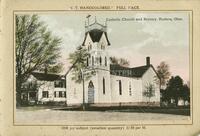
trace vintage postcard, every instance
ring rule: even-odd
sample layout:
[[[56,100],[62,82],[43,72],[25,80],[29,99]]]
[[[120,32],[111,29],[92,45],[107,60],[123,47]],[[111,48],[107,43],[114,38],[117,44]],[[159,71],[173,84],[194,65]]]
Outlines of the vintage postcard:
[[[200,67],[195,54],[199,49],[196,44],[200,41],[194,41],[195,36],[199,35],[199,26],[195,25],[196,20],[200,19],[196,15],[197,10],[194,3],[200,4],[199,1],[192,1],[190,6],[183,2],[182,9],[177,8],[167,9],[161,3],[159,8],[144,8],[143,4],[119,3],[115,4],[89,3],[85,4],[75,3],[67,3],[62,0],[63,4],[54,2],[48,3],[41,3],[41,7],[35,8],[40,5],[40,1],[22,4],[23,0],[12,2],[7,2],[3,1],[1,5],[3,10],[1,35],[3,46],[1,62],[2,68],[1,80],[4,83],[1,88],[3,90],[1,99],[2,111],[0,115],[2,121],[0,135],[93,135],[97,136],[106,135],[193,135],[197,136],[200,132],[199,125],[199,111],[197,98],[199,94],[197,85],[199,72],[195,71]],[[153,2],[159,6],[159,2],[151,1]],[[7,77],[6,75],[4,71],[9,71]],[[8,24],[9,28],[5,25],[9,20]],[[7,129],[13,130],[8,132]],[[167,133],[163,133],[164,129]]]

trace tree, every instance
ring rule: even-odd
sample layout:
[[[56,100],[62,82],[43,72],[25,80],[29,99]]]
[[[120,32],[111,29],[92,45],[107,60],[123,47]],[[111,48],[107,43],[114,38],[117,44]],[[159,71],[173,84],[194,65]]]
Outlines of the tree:
[[[127,65],[128,67],[130,63],[129,62],[129,61],[123,58],[117,58],[113,56],[114,57],[110,57],[110,61],[112,65],[113,64],[127,67]]]
[[[143,93],[143,96],[145,96],[149,98],[149,103],[152,96],[153,97],[155,94],[155,88],[153,84],[149,83],[145,86],[145,89]]]
[[[78,83],[81,83],[82,79],[81,74],[81,70],[85,70],[87,67],[87,63],[86,63],[88,56],[89,58],[89,54],[87,50],[88,49],[82,48],[80,45],[74,52],[69,54],[69,58],[70,62],[72,65],[72,71],[73,75],[72,80],[74,80]],[[87,80],[89,77],[90,76],[86,76]]]
[[[190,90],[187,84],[184,84],[182,90],[183,91],[181,96],[182,96],[183,99],[189,101],[190,101]]]
[[[169,71],[169,66],[166,62],[162,61],[159,65],[158,67],[157,65],[157,70],[156,70],[160,79],[161,80],[157,80],[158,84],[160,81],[161,88],[164,89],[163,87],[165,86],[170,77],[171,73]]]
[[[181,98],[185,100],[188,100],[189,102],[190,97],[190,93],[189,88],[188,86],[183,84],[183,79],[179,76],[172,77],[174,76],[172,76],[169,81],[167,85],[165,97],[166,97],[169,102],[172,99],[174,99],[177,106],[178,102],[178,99]]]
[[[161,101],[164,102],[168,101],[167,92],[165,89],[160,89]]]
[[[17,15],[16,18],[16,33],[15,31],[16,39],[16,84],[17,100],[17,104],[21,104],[21,89],[22,83],[26,82],[26,81],[30,75],[33,71],[44,71],[46,68],[46,71],[60,72],[61,68],[62,70],[62,64],[57,60],[61,57],[60,54],[60,49],[61,39],[57,37],[52,35],[52,33],[48,30],[44,23],[40,21],[38,16],[36,15]]]

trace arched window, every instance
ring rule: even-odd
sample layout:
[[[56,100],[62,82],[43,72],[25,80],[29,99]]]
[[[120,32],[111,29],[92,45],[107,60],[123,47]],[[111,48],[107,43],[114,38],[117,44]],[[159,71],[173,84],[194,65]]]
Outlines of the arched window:
[[[102,43],[101,45],[101,49],[104,50],[105,48],[105,47]]]
[[[99,59],[100,65],[102,64],[102,60],[101,55]]]
[[[92,55],[92,66],[94,66],[94,57]]]
[[[100,49],[105,50],[105,46],[102,42],[101,47],[102,48]]]
[[[122,84],[120,79],[119,82],[119,95],[122,95]]]
[[[105,94],[105,78],[103,76],[103,94]]]
[[[89,59],[88,56],[86,61],[88,61],[86,63],[88,67],[89,65]]]
[[[94,88],[94,85],[92,81],[90,81],[88,85],[88,88]]]
[[[105,57],[105,66],[107,66],[107,57]]]

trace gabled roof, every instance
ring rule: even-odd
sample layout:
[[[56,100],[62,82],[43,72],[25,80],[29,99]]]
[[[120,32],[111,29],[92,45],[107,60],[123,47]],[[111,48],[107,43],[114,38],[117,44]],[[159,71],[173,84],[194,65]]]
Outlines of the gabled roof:
[[[125,67],[118,65],[112,65],[111,63],[110,67],[111,73],[112,75],[116,75],[128,77],[138,77],[136,78],[142,77],[147,70],[151,67],[154,69],[152,65],[147,65],[136,67],[131,68]]]
[[[58,74],[46,73],[34,72],[30,73],[38,80],[45,81],[50,81],[61,80],[62,78],[62,76]]]
[[[130,70],[132,68],[126,67],[125,67],[115,64],[110,64],[110,68],[111,72],[113,70]]]
[[[97,29],[92,29],[94,30],[91,30],[85,33],[85,37],[82,45],[84,46],[85,45],[85,41],[87,36],[87,34],[89,34],[93,42],[99,42],[104,32],[107,41],[109,46],[110,44],[110,43],[107,36],[107,33],[101,30]]]
[[[143,66],[131,68],[133,73],[132,73],[134,77],[142,77],[145,72],[152,66],[150,65],[151,66],[144,65],[146,66]]]

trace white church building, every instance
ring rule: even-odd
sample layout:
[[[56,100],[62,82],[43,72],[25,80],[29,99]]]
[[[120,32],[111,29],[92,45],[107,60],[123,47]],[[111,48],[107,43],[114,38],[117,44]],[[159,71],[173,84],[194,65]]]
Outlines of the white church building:
[[[154,68],[150,63],[150,57],[146,57],[146,62],[143,66],[133,67],[125,67],[118,65],[114,65],[110,63],[110,57],[107,51],[110,46],[115,46],[110,43],[108,38],[107,31],[107,26],[100,24],[96,21],[92,24],[85,25],[85,35],[82,47],[88,50],[89,56],[87,59],[87,68],[82,70],[84,82],[80,83],[77,83],[72,79],[73,75],[73,67],[69,70],[65,76],[47,73],[40,73],[34,72],[31,76],[30,80],[33,79],[33,81],[42,84],[37,91],[28,92],[28,97],[29,101],[31,98],[35,100],[39,103],[52,102],[56,101],[57,102],[61,101],[70,106],[83,104],[83,103],[95,106],[115,106],[132,105],[136,105],[143,106],[151,104],[155,106],[160,106],[160,85],[156,81],[160,80]],[[88,80],[84,79],[85,75],[90,73],[93,72],[92,76]],[[27,99],[27,94],[21,97],[26,97]]]
[[[96,74],[92,74],[91,78],[86,80],[84,78],[84,83],[77,83],[72,79],[73,75],[72,69],[67,73],[66,78],[66,83],[67,105],[78,105],[84,103],[97,106],[101,106],[134,105],[145,105],[151,103],[152,105],[159,106],[160,104],[160,85],[156,81],[156,77],[159,81],[159,78],[154,68],[150,63],[150,57],[146,57],[146,64],[143,66],[128,68],[130,67],[124,67],[117,65],[110,64],[110,57],[107,50],[111,45],[108,38],[107,31],[107,26],[102,25],[95,21],[95,23],[86,25],[85,28],[85,35],[82,47],[88,50],[89,56],[87,59],[87,68],[83,70],[82,75],[89,74],[92,72]],[[152,92],[152,96],[147,95],[143,92],[149,92],[149,86],[151,86]]]

